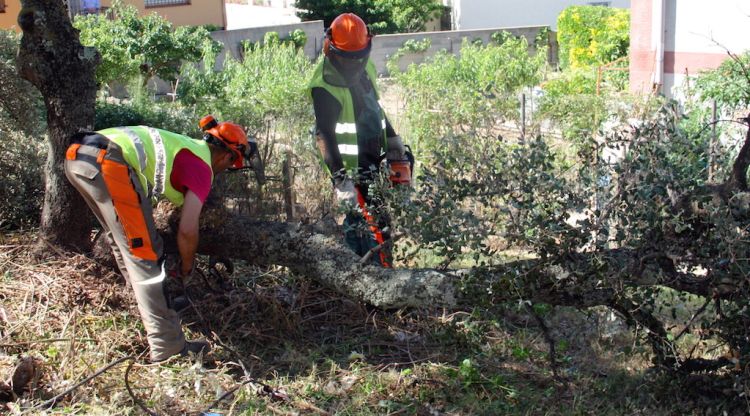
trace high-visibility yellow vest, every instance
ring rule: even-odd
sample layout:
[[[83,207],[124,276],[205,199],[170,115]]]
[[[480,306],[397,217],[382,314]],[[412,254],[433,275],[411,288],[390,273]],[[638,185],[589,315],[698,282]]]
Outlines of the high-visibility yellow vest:
[[[348,171],[357,169],[359,164],[359,154],[357,121],[355,116],[352,95],[343,77],[330,62],[329,59],[323,59],[321,63],[317,66],[308,87],[308,94],[312,95],[312,88],[323,88],[331,94],[341,105],[341,110],[335,128],[335,134],[339,152],[342,157],[344,168]],[[372,61],[368,60],[366,67],[367,74],[372,84],[376,101],[378,96],[376,85],[377,74],[376,69]],[[383,142],[381,147],[385,149],[387,144],[385,131],[386,125],[385,115],[378,105]]]
[[[173,188],[170,180],[174,159],[181,150],[187,149],[211,167],[211,153],[208,144],[202,140],[196,140],[186,136],[164,130],[143,126],[129,126],[105,129],[98,132],[117,144],[122,150],[125,160],[137,173],[144,190],[150,190],[153,197],[163,196],[176,205],[181,207],[184,202],[184,194]]]

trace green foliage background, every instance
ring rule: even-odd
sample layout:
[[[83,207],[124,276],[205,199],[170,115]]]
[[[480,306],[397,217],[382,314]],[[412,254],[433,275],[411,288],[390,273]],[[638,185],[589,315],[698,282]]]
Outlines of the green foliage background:
[[[542,86],[544,93],[540,108],[542,117],[550,119],[561,130],[563,137],[574,143],[581,144],[597,134],[605,122],[612,121],[622,115],[623,104],[631,101],[626,91],[628,86],[628,72],[620,70],[607,70],[608,63],[614,68],[627,68],[630,35],[629,10],[597,6],[572,6],[565,9],[558,17],[558,41],[561,72],[551,74]],[[610,64],[619,59],[616,64]]]
[[[403,91],[404,96],[409,97],[405,104],[404,114],[408,124],[409,137],[420,153],[425,153],[445,145],[445,141],[463,137],[478,130],[488,133],[498,124],[510,120],[517,120],[519,108],[518,94],[523,88],[538,84],[543,78],[546,65],[546,49],[539,50],[534,54],[529,54],[527,41],[523,38],[510,37],[501,44],[493,43],[485,46],[464,41],[459,57],[442,51],[423,64],[410,66],[404,73],[393,73],[394,78]]]
[[[208,45],[216,51],[220,50],[220,45],[211,39],[206,28],[199,26],[180,26],[176,28],[167,20],[155,13],[140,17],[135,7],[123,4],[121,0],[115,0],[112,7],[104,14],[77,15],[73,24],[80,32],[80,40],[83,45],[96,47],[101,56],[101,62],[96,70],[97,82],[102,85],[117,82],[125,84],[140,75],[144,84],[154,76],[170,81],[175,80],[183,63],[200,60],[203,49]]]
[[[3,156],[0,160],[0,224],[0,230],[15,229],[30,226],[38,223],[43,193],[44,135],[46,128],[46,118],[41,96],[31,84],[20,78],[16,70],[16,55],[20,37],[13,31],[0,30],[0,146],[3,150]]]
[[[412,32],[424,30],[426,23],[435,18],[439,17],[443,10],[443,6],[433,0],[297,0],[296,7],[301,10],[297,14],[303,21],[318,20],[323,20],[325,27],[329,27],[335,17],[343,13],[353,13],[361,17],[374,33],[389,33]]]
[[[629,45],[630,13],[628,9],[624,9],[595,6],[572,6],[565,9],[558,17],[558,36],[560,64],[562,68],[581,68],[596,65],[602,65],[628,55]]]

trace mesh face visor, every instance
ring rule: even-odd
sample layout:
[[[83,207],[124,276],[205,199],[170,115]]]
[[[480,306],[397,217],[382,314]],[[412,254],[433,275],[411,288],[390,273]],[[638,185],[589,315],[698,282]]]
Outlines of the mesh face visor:
[[[329,46],[330,51],[343,58],[352,59],[357,59],[366,58],[370,54],[372,46],[372,42],[370,38],[366,47],[360,50],[356,51],[347,51],[340,49],[336,47],[332,40]]]

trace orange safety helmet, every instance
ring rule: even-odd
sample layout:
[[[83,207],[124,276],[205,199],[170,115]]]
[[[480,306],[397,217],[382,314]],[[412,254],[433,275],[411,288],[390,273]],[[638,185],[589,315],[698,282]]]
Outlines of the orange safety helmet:
[[[241,168],[243,165],[243,158],[250,149],[250,145],[246,134],[242,127],[236,124],[229,122],[224,122],[218,123],[213,116],[207,115],[201,119],[199,123],[200,127],[204,132],[204,140],[211,144],[229,151],[235,154],[234,168]]]
[[[326,56],[330,56],[332,53],[342,57],[356,59],[366,57],[370,52],[372,35],[367,26],[361,18],[355,14],[351,13],[345,13],[336,17],[329,28],[327,29],[323,47],[323,51]]]

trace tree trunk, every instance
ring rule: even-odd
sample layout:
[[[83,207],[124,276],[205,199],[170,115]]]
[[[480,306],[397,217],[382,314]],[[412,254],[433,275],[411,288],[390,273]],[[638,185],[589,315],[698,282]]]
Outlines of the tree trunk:
[[[63,2],[59,0],[22,0],[18,21],[23,33],[17,62],[20,75],[37,87],[43,96],[47,112],[48,132],[48,152],[46,166],[45,196],[42,213],[40,231],[41,240],[63,247],[77,250],[88,249],[90,245],[91,217],[85,202],[64,177],[63,163],[71,135],[80,129],[93,129],[96,88],[94,73],[99,55],[92,49],[84,48],[79,41],[78,31],[73,28]]]
[[[292,272],[309,277],[328,287],[353,299],[358,299],[382,308],[435,305],[453,306],[457,304],[451,276],[432,270],[393,270],[371,265],[360,265],[360,258],[340,242],[338,238],[319,233],[310,228],[289,223],[263,222],[232,214],[220,208],[206,210],[202,215],[199,250],[201,254],[233,259],[241,259],[257,265],[280,265],[289,268]],[[165,239],[167,250],[176,248],[177,210],[171,211],[171,204],[161,202],[155,213],[157,225]]]

